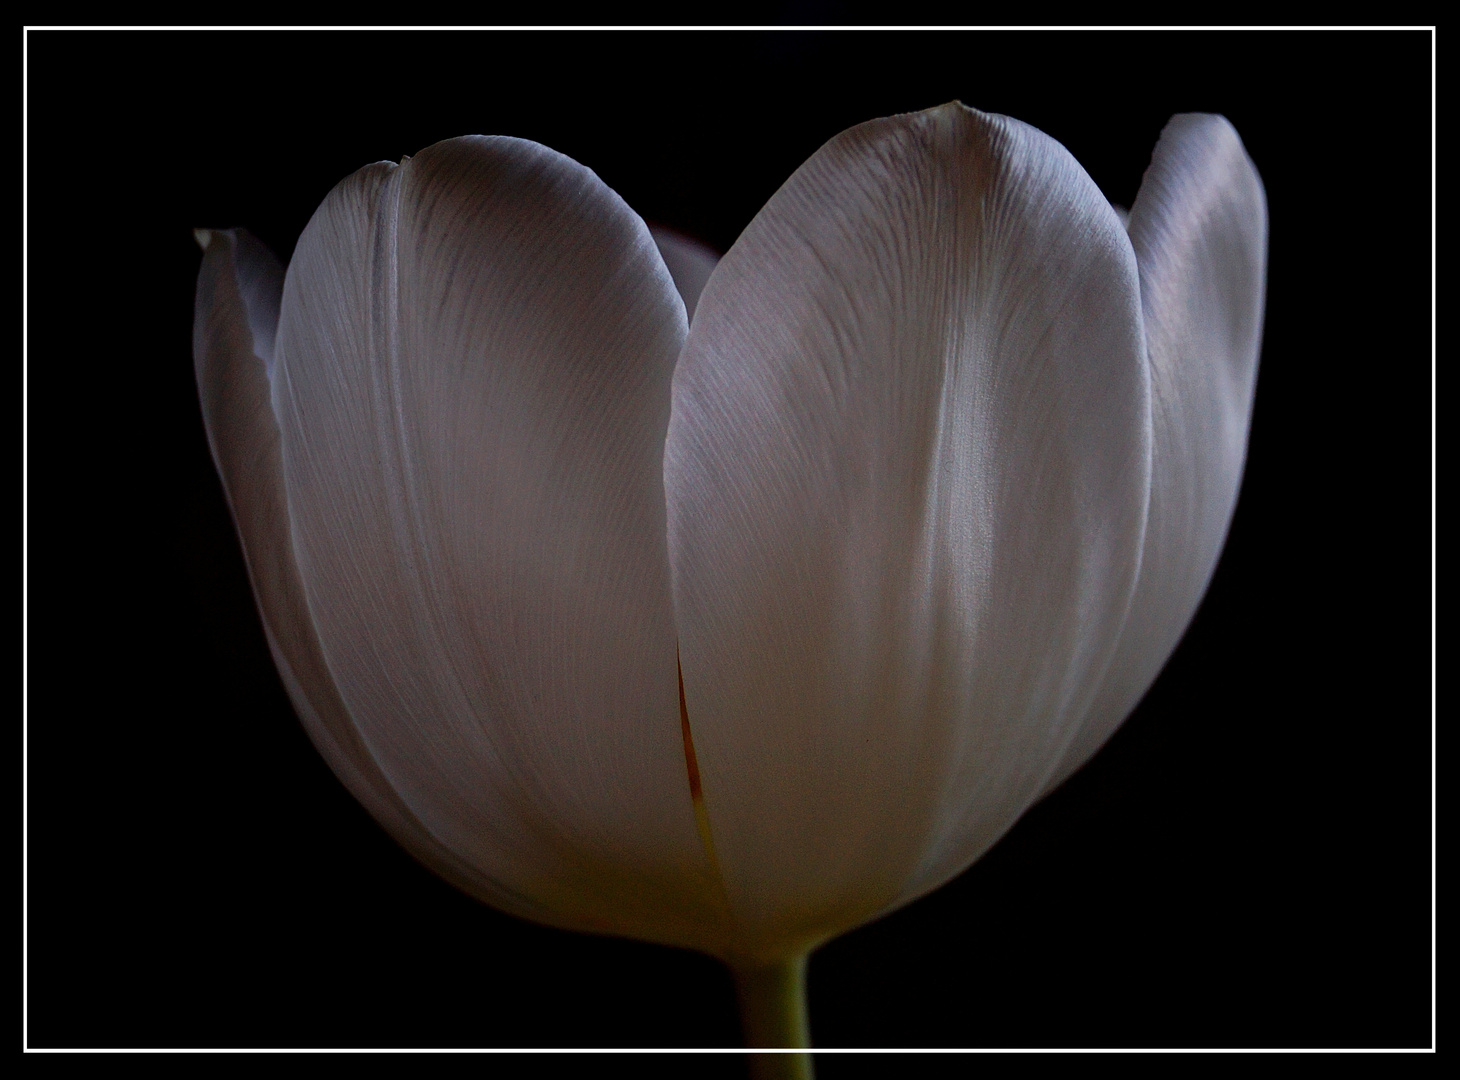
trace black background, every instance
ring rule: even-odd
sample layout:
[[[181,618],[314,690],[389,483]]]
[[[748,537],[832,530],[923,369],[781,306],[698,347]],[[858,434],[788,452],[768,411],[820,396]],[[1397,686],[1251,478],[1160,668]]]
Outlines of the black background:
[[[1431,1043],[1430,385],[1430,35],[1422,33],[1228,34],[92,34],[36,33],[29,38],[29,385],[28,1041],[31,1046],[737,1046],[739,1035],[729,978],[711,959],[666,948],[547,930],[489,910],[434,878],[395,846],[335,780],[307,741],[273,671],[201,424],[190,360],[196,226],[248,226],[283,257],[332,184],[362,165],[471,131],[530,137],[590,165],[640,213],[726,249],[776,187],[825,140],[855,122],[955,99],[1030,122],[1065,143],[1112,200],[1129,206],[1162,125],[1175,111],[1221,111],[1234,122],[1265,181],[1272,216],[1267,319],[1247,472],[1229,542],[1207,599],[1166,671],[1107,749],[949,887],[823,948],[809,967],[812,1033],[819,1046],[1422,1046]],[[739,1059],[699,1058],[687,1074],[734,1075]],[[856,1059],[826,1056],[822,1076],[845,1075]]]

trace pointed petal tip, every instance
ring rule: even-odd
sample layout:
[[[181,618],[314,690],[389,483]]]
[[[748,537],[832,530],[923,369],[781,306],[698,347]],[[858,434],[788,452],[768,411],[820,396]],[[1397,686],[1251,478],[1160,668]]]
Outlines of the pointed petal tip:
[[[213,229],[194,228],[193,233],[193,237],[198,244],[201,250],[206,252],[212,239]]]
[[[964,115],[979,117],[989,115],[979,110],[969,106],[959,99],[955,99],[927,109],[914,111],[911,115],[919,115],[949,119]]]

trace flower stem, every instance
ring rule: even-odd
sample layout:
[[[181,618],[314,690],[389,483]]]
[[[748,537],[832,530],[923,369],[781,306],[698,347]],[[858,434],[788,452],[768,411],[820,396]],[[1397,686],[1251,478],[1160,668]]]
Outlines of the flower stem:
[[[805,989],[806,955],[800,955],[781,963],[767,966],[732,967],[747,1047],[753,1050],[787,1048],[804,1051],[810,1048]],[[751,1076],[756,1080],[813,1080],[811,1054],[803,1053],[750,1053]]]

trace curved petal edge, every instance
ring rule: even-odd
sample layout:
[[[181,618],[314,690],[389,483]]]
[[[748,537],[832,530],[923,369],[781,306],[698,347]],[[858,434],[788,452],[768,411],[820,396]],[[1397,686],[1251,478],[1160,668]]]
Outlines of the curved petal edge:
[[[320,649],[294,560],[283,481],[279,427],[272,408],[270,382],[284,271],[272,253],[245,229],[209,230],[199,238],[205,252],[196,289],[193,350],[196,377],[208,441],[232,512],[268,644],[285,689],[309,737],[337,777],[403,847],[456,886],[519,914],[541,917],[536,903],[513,894],[452,854],[431,835],[398,796],[363,743],[335,689]]]
[[[1265,296],[1268,216],[1264,187],[1233,126],[1223,117],[1204,114],[1174,116],[1162,134],[1130,214],[1129,230],[1140,271],[1141,298],[1152,384],[1153,460],[1148,521],[1137,591],[1117,655],[1089,715],[1049,787],[1057,786],[1094,754],[1138,703],[1170,656],[1197,610],[1217,565],[1237,501],[1245,459],[1260,348]]]

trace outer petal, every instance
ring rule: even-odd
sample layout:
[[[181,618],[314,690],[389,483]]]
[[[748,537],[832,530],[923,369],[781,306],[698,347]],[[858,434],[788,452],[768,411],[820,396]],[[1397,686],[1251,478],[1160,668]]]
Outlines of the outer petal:
[[[651,234],[683,300],[688,318],[692,321],[700,294],[719,260],[719,256],[709,248],[673,230],[650,225]]]
[[[527,912],[533,906],[523,898],[514,901],[479,870],[462,862],[432,837],[393,790],[357,732],[334,687],[309,616],[292,549],[283,480],[279,429],[271,408],[268,372],[272,367],[284,271],[272,254],[245,230],[198,231],[206,249],[196,292],[194,335],[195,370],[210,447],[232,509],[271,652],[294,707],[314,744],[339,778],[401,844],[458,886]]]
[[[476,137],[437,144],[400,166],[378,163],[347,179],[325,200],[300,241],[285,284],[273,390],[282,429],[284,474],[299,570],[325,659],[362,740],[406,805],[447,849],[557,924],[718,949],[714,884],[695,828],[681,741],[662,485],[662,452],[673,364],[686,331],[682,304],[643,223],[590,171],[543,147],[520,140]]]
[[[784,185],[718,266],[704,293],[677,373],[665,465],[671,553],[687,705],[713,834],[745,953],[767,958],[816,942],[950,877],[996,840],[1043,789],[1115,648],[1134,586],[1149,476],[1149,403],[1134,255],[1113,210],[1066,150],[1029,126],[955,105],[861,125],[831,140]]]
[[[1129,230],[1138,261],[1152,385],[1153,476],[1142,567],[1130,618],[1102,690],[1051,786],[1060,782],[1092,756],[1143,696],[1180,640],[1212,577],[1235,507],[1244,463],[1261,335],[1267,247],[1267,208],[1262,184],[1233,127],[1220,116],[1189,114],[1174,117],[1164,130],[1130,215]]]

